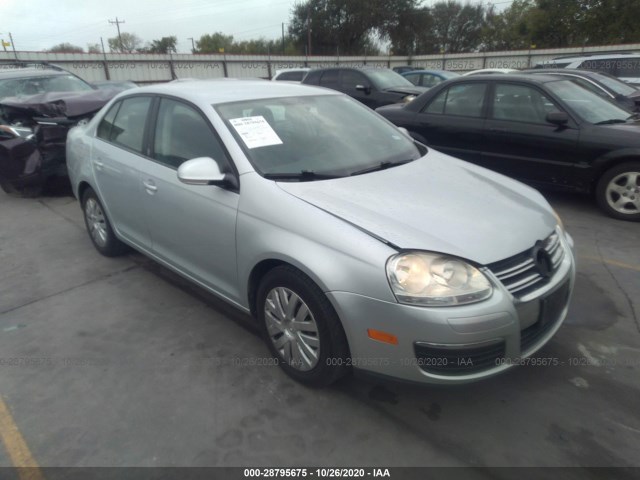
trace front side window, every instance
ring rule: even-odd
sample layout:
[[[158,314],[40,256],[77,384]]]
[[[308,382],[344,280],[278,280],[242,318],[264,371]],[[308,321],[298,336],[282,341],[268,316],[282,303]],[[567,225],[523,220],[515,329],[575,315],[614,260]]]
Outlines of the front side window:
[[[342,73],[341,83],[341,87],[344,89],[355,90],[357,85],[367,86],[369,83],[363,75],[357,72],[349,70],[344,70]]]
[[[547,112],[559,110],[549,99],[536,89],[528,86],[507,84],[497,84],[493,101],[493,119],[543,124],[546,123]]]
[[[336,88],[338,84],[338,70],[329,70],[322,73],[319,84],[326,87],[332,88]]]
[[[98,129],[98,136],[119,145],[139,153],[143,153],[144,134],[151,98],[142,96],[127,98],[121,101],[115,117],[111,123],[109,116],[115,109],[114,106],[103,119]]]
[[[430,113],[474,117],[478,118],[482,116],[482,111],[487,83],[472,83],[454,85],[442,91],[438,95],[426,108],[423,112]]]
[[[420,78],[421,76],[422,75],[413,73],[414,74],[410,74],[404,75],[404,79],[405,78],[410,81],[413,85],[420,85]]]
[[[219,164],[221,171],[225,171],[228,164],[224,150],[212,130],[207,120],[196,110],[187,104],[167,98],[161,98],[154,138],[153,158],[163,164],[177,169],[184,161],[200,157],[211,157]]]

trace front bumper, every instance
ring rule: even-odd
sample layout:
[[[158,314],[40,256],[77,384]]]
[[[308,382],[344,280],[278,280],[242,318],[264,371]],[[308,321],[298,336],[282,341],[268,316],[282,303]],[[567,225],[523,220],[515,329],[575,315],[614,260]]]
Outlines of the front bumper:
[[[507,370],[534,353],[549,341],[560,327],[566,316],[575,281],[575,264],[572,239],[565,234],[562,239],[566,254],[548,284],[526,297],[524,301],[517,300],[496,278],[492,278],[494,289],[492,297],[476,304],[457,307],[426,308],[387,302],[347,292],[329,292],[328,295],[342,321],[349,342],[351,357],[349,363],[352,367],[377,374],[420,383],[455,384],[479,380]],[[399,339],[395,345],[371,339],[367,334],[369,328],[393,334]]]

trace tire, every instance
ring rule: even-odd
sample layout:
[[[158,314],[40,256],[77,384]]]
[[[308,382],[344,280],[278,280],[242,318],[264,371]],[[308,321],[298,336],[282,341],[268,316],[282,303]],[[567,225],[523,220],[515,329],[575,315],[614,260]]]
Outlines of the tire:
[[[630,221],[640,221],[640,162],[634,161],[618,165],[606,171],[599,180],[596,189],[596,199],[600,208],[610,216],[618,219]]]
[[[332,384],[349,372],[348,364],[349,352],[347,340],[338,316],[327,298],[318,286],[307,276],[291,266],[279,266],[268,272],[260,283],[257,294],[257,315],[267,346],[282,368],[290,377],[303,384],[314,387],[323,387]],[[291,305],[291,315],[284,314],[288,305]]]
[[[128,247],[116,237],[105,213],[102,205],[95,192],[89,187],[83,194],[81,203],[86,227],[91,240],[98,252],[107,257],[113,257],[121,255],[127,251]]]

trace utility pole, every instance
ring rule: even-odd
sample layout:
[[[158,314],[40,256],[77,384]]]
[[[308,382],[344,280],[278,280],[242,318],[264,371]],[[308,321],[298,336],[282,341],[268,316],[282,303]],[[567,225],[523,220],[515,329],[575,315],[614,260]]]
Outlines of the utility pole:
[[[111,24],[115,24],[117,28],[118,34],[119,44],[121,52],[123,50],[123,46],[121,37],[120,26],[119,28],[120,23],[124,24],[125,22],[124,20],[120,21],[119,21],[117,17],[116,17],[115,21],[108,20],[109,23]]]
[[[282,24],[282,54],[285,55],[285,43],[284,22]]]
[[[311,25],[310,12],[310,8],[311,2],[309,2],[307,9],[307,37],[308,35],[307,42],[308,43],[307,50],[307,55],[310,56],[311,54]]]
[[[193,37],[189,37],[188,40],[191,40],[192,46],[192,54],[195,53],[195,46],[194,39]]]
[[[9,31],[9,36],[10,40],[14,55],[16,60],[18,60],[18,58],[15,47],[14,41],[12,37],[12,35]]]

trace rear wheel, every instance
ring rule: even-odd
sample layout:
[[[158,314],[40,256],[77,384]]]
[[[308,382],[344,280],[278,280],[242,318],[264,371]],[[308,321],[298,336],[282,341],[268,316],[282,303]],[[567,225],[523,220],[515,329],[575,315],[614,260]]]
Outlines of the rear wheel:
[[[86,228],[95,247],[101,254],[108,257],[112,257],[120,255],[127,251],[127,246],[116,237],[101,203],[92,189],[88,188],[84,193],[82,199],[82,206]]]
[[[345,334],[336,312],[322,291],[311,279],[295,268],[288,266],[280,266],[270,271],[261,282],[257,296],[257,307],[258,316],[265,340],[272,354],[286,373],[296,380],[310,386],[320,387],[332,384],[348,372],[347,364],[349,352]]]
[[[605,211],[608,215],[619,219],[631,221],[640,221],[640,162],[628,162],[614,167],[604,173],[598,183],[596,191],[596,198],[601,209]]]

